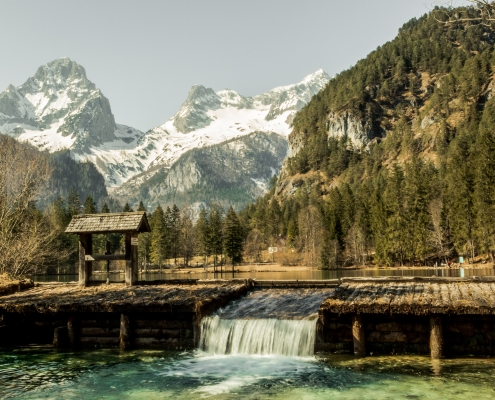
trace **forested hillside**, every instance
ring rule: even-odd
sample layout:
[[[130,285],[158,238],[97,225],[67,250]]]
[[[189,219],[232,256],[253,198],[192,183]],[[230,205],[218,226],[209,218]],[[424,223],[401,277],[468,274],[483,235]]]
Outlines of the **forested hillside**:
[[[102,175],[91,162],[78,162],[72,159],[69,150],[63,150],[49,155],[50,163],[53,169],[51,177],[44,192],[37,203],[39,207],[43,208],[50,204],[58,197],[67,197],[72,189],[75,189],[84,200],[89,196],[100,201],[104,200],[108,195],[104,179]]]
[[[286,236],[289,244],[303,253],[306,262],[328,268],[351,264],[374,263],[384,265],[434,263],[462,255],[472,260],[479,255],[492,259],[495,246],[495,102],[493,95],[495,64],[493,28],[477,21],[441,23],[454,12],[473,18],[479,16],[480,10],[469,8],[451,11],[437,9],[417,20],[413,19],[402,27],[394,40],[383,45],[353,67],[337,76],[296,115],[289,139],[290,157],[285,163],[277,184],[268,195],[247,208],[242,216],[245,226],[261,231],[266,242],[279,235]]]

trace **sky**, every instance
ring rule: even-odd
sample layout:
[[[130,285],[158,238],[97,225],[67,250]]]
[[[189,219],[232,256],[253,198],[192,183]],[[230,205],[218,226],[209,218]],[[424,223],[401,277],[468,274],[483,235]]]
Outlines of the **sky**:
[[[145,131],[163,123],[176,113],[192,85],[200,84],[218,91],[229,87],[245,96],[252,96],[282,85],[292,84],[321,68],[332,76],[350,67],[377,47],[394,38],[399,28],[410,19],[425,14],[441,1],[431,0],[159,0],[78,0],[0,0],[2,19],[0,23],[0,92],[10,84],[19,86],[42,65],[57,58],[68,57],[85,67],[88,76],[109,100],[117,122]]]

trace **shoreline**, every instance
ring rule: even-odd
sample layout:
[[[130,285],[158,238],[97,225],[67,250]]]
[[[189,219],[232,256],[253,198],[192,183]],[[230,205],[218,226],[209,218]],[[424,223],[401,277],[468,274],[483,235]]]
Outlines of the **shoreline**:
[[[449,266],[419,266],[385,267],[373,266],[345,267],[340,269],[328,270],[326,271],[379,271],[396,270],[405,271],[438,270],[458,270],[462,268],[465,270],[481,270],[492,269],[495,267],[491,262],[486,264],[467,264],[461,267],[459,264]],[[285,273],[307,271],[324,271],[315,267],[307,266],[283,266],[279,264],[274,264],[268,263],[266,264],[252,264],[237,266],[234,269],[236,273]],[[194,275],[208,273],[214,274],[214,268],[210,266],[205,269],[202,267],[174,268],[150,269],[146,271],[140,271],[140,273],[149,274],[189,274]],[[228,273],[232,271],[231,266],[225,264],[222,269],[218,265],[216,273]],[[106,274],[106,271],[93,271],[94,275]],[[124,271],[110,271],[110,274],[120,273],[124,273]]]

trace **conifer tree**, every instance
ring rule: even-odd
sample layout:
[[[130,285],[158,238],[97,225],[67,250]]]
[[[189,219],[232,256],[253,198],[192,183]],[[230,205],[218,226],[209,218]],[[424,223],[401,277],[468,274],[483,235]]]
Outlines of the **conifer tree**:
[[[172,246],[171,233],[173,224],[173,220],[172,211],[168,205],[164,213],[164,228],[165,246],[164,250],[165,258],[169,259],[169,258],[173,257],[172,254]]]
[[[142,201],[140,201],[138,207],[137,211],[147,211]]]
[[[162,263],[166,258],[166,233],[165,220],[164,213],[162,208],[159,204],[151,215],[150,222],[152,232],[151,233],[151,260],[154,264],[158,264],[161,270]]]
[[[105,202],[102,207],[101,213],[110,213],[110,210],[107,203]]]
[[[181,243],[181,216],[179,208],[174,204],[171,211],[170,217],[169,234],[171,257],[174,258],[174,264],[177,264],[177,259],[179,255],[182,244]]]
[[[93,214],[97,213],[96,204],[91,196],[88,196],[85,201],[84,206],[84,214]]]
[[[224,223],[224,240],[225,252],[227,256],[231,259],[232,268],[232,272],[234,272],[234,264],[242,262],[243,242],[242,231],[240,223],[238,218],[235,212],[231,206],[228,211]]]
[[[151,249],[151,234],[147,232],[141,234],[139,239],[138,250],[138,255],[141,262],[142,267],[146,270],[149,261]],[[147,211],[142,201],[139,201],[138,211],[142,211],[146,212]]]
[[[130,206],[128,202],[127,201],[123,208],[122,212],[134,212],[134,211]]]
[[[81,203],[80,196],[76,189],[73,186],[67,198],[67,207],[70,218],[74,215],[76,215],[80,214],[81,208]]]
[[[387,233],[389,246],[388,247],[392,253],[395,259],[399,260],[400,264],[403,265],[406,257],[407,241],[407,234],[406,230],[408,226],[408,222],[406,218],[404,192],[405,178],[403,169],[397,164],[395,164],[388,178],[386,188],[384,200],[386,205],[387,213]]]
[[[476,236],[482,253],[489,253],[493,262],[493,252],[495,248],[495,145],[495,99],[493,98],[487,102],[479,128],[479,133],[475,141],[474,163],[476,172],[474,182],[474,191],[473,195],[476,219]]]

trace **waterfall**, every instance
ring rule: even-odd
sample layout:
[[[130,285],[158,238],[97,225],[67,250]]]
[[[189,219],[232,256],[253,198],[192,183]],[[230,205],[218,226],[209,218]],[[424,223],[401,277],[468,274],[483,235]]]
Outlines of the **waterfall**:
[[[200,349],[209,354],[222,355],[274,355],[308,357],[314,356],[314,350],[316,327],[316,313],[320,305],[329,294],[329,290],[300,289],[288,290],[264,290],[252,293],[243,299],[234,302],[214,315],[203,318],[201,322],[201,330]]]
[[[310,320],[249,319],[222,319],[217,315],[202,319],[201,334],[201,349],[210,354],[225,355],[275,355],[309,357],[314,355],[314,350],[316,319]]]

